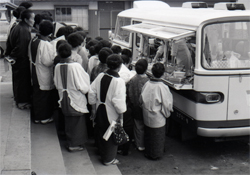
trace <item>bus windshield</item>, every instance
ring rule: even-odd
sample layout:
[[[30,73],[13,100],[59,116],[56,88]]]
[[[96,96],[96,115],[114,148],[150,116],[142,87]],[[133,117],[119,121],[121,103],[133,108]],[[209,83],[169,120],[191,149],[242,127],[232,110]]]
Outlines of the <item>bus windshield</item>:
[[[131,25],[131,18],[119,17],[118,17],[116,25],[115,37],[113,38],[119,40],[123,42],[129,43],[129,38],[130,32],[122,29],[121,27],[129,25]]]
[[[203,29],[202,54],[202,66],[206,69],[246,69],[250,68],[250,27],[250,21],[246,22],[236,22],[218,23],[206,25]]]

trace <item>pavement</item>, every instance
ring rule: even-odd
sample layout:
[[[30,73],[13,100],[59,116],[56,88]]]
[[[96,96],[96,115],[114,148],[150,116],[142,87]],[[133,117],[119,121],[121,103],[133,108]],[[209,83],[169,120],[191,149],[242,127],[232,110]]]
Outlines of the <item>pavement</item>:
[[[0,170],[2,175],[28,175],[32,174],[43,175],[67,175],[65,174],[74,175],[78,174],[91,175],[121,175],[120,171],[116,165],[109,166],[105,166],[100,162],[100,157],[96,154],[97,150],[94,146],[94,141],[90,139],[87,142],[85,146],[86,150],[79,152],[75,152],[71,153],[67,151],[62,140],[58,138],[56,128],[54,123],[43,125],[34,124],[30,119],[30,110],[21,110],[16,107],[13,100],[11,70],[9,65],[4,63],[3,59],[0,58],[0,103],[1,101],[0,112],[1,134],[0,138],[1,142],[0,163]]]

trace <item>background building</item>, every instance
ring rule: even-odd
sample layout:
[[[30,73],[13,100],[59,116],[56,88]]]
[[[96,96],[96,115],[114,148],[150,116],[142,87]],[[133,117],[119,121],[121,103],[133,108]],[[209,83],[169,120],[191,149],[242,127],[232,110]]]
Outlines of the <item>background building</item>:
[[[115,28],[116,17],[119,12],[133,7],[133,0],[108,0],[110,1],[104,0],[0,0],[0,1],[8,1],[18,6],[22,1],[28,1],[33,3],[32,9],[35,13],[48,12],[52,15],[52,17],[55,21],[60,22],[76,23],[87,31],[91,37],[101,36],[105,39],[108,39],[108,31]],[[200,0],[207,3],[209,7],[213,7],[214,3],[221,2],[235,2],[237,1],[246,3],[246,7],[249,8],[250,0]],[[173,7],[181,7],[183,2],[187,2],[188,0],[160,0],[167,3]],[[192,1],[196,0],[189,0]]]
[[[104,38],[104,39],[108,39],[108,31],[115,28],[116,17],[119,12],[129,8],[132,8],[133,4],[133,0],[108,0],[110,1],[102,0],[30,0],[33,4],[32,10],[36,13],[40,13],[44,11],[49,12],[52,16],[55,21],[62,22],[71,22],[76,23],[84,28],[89,34],[89,36],[93,37],[100,36]],[[188,0],[161,0],[167,3],[171,6],[177,7],[182,5],[182,3]],[[207,2],[209,6],[213,6],[214,3],[218,2],[218,0],[206,0],[203,2]],[[25,0],[12,0],[12,2],[18,5]],[[231,1],[229,0],[220,0],[223,1]]]

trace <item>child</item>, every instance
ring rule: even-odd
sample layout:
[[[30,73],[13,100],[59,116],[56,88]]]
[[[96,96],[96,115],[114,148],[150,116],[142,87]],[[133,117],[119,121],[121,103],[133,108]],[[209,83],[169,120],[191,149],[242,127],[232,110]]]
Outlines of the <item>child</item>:
[[[78,53],[81,57],[82,59],[82,65],[85,71],[87,72],[88,68],[88,53],[85,47],[86,40],[86,36],[87,34],[83,31],[78,31],[74,33],[79,34],[83,37],[83,41],[82,46],[79,50]]]
[[[57,54],[54,59],[54,65],[55,67],[57,63],[59,63],[61,58],[60,57],[58,54],[58,49],[61,44],[64,44],[68,42],[65,40],[59,40],[56,44],[56,50]]]
[[[98,56],[99,52],[103,47],[103,45],[99,42],[98,42],[94,45],[89,47],[89,52],[91,56],[89,59],[88,64],[88,71],[89,75],[91,75],[92,69],[99,64],[100,61],[99,60]]]
[[[55,74],[54,79],[55,85],[58,90],[60,99],[59,104],[62,109],[65,119],[65,131],[67,139],[67,147],[69,151],[80,151],[84,150],[84,144],[87,139],[87,132],[86,123],[85,119],[86,113],[89,113],[87,106],[87,99],[85,94],[87,94],[89,90],[90,86],[89,76],[84,70],[81,65],[77,63],[72,61],[71,56],[72,58],[71,51],[71,47],[68,43],[60,45],[58,50],[61,61],[56,65],[55,70]]]
[[[101,49],[98,55],[100,61],[98,65],[93,68],[90,76],[90,81],[93,82],[96,77],[102,72],[105,72],[108,68],[106,62],[107,57],[112,54],[113,54],[112,50],[110,48],[106,47],[105,47]]]
[[[132,78],[128,84],[128,96],[131,106],[132,112],[132,116],[134,120],[134,137],[136,146],[139,151],[143,151],[145,149],[144,144],[144,124],[143,120],[142,109],[140,106],[139,101],[139,96],[140,98],[142,88],[144,85],[149,79],[145,73],[146,73],[148,65],[148,63],[146,59],[139,59],[135,65],[135,69],[137,74]]]
[[[40,34],[31,40],[29,48],[29,53],[30,61],[32,66],[31,70],[32,90],[33,96],[32,100],[33,104],[33,109],[32,111],[34,115],[34,122],[38,124],[38,123],[45,124],[49,123],[53,121],[53,100],[51,100],[53,96],[54,83],[53,82],[53,67],[54,51],[53,47],[50,43],[49,35],[53,32],[53,24],[49,21],[42,21],[39,26]]]
[[[130,62],[130,58],[126,55],[121,55],[121,57],[123,61],[123,63],[120,71],[119,72],[120,77],[124,80],[126,84],[127,84],[134,75],[135,74],[131,71],[130,70],[128,67],[128,66]]]
[[[90,91],[88,95],[89,102],[92,106],[92,113],[95,118],[95,123],[96,139],[98,148],[104,165],[112,165],[120,163],[116,158],[117,151],[117,147],[114,143],[111,137],[107,141],[102,138],[104,134],[113,120],[115,121],[119,119],[123,122],[123,113],[127,110],[126,105],[126,91],[125,82],[120,78],[118,73],[121,67],[122,61],[119,54],[111,54],[107,59],[107,65],[109,69],[104,73],[100,73],[92,83]]]
[[[122,51],[121,47],[117,45],[113,45],[111,48],[111,50],[112,50],[114,54],[121,54],[121,50]]]
[[[68,43],[72,46],[72,53],[71,57],[74,62],[77,62],[82,65],[82,59],[80,55],[78,53],[80,50],[82,48],[84,39],[83,38],[80,34],[73,33],[69,35],[67,39]]]
[[[143,87],[140,99],[140,101],[142,104],[144,124],[145,136],[144,134],[145,150],[145,157],[150,159],[155,160],[159,159],[164,153],[165,138],[165,130],[166,120],[170,115],[170,111],[173,111],[173,100],[172,95],[167,85],[162,82],[160,78],[161,78],[165,71],[164,65],[161,63],[155,63],[152,68],[152,72],[154,77],[149,80]]]

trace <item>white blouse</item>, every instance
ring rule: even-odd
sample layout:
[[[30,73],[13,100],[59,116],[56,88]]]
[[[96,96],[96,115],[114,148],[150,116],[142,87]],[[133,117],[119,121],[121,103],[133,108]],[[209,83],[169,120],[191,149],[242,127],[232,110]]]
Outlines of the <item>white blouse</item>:
[[[60,107],[61,107],[61,103],[63,96],[63,92],[66,90],[68,93],[69,97],[71,101],[71,105],[76,111],[84,113],[88,113],[89,112],[87,108],[87,99],[85,94],[89,92],[90,86],[90,80],[89,75],[85,72],[83,68],[79,63],[75,62],[71,63],[58,63],[55,68],[54,82],[56,87],[58,90],[59,96],[60,98],[58,102]],[[60,66],[64,64],[68,64],[67,79],[67,89],[64,89],[62,83],[62,79],[60,71]]]
[[[123,79],[119,77],[113,77],[110,83],[109,88],[107,92],[105,103],[109,122],[110,122],[111,124],[112,120],[117,120],[118,116],[123,113],[127,110],[126,103],[126,88],[125,83]],[[88,98],[89,102],[90,105],[96,104],[96,109],[97,109],[100,103],[100,85],[102,77],[106,74],[100,73],[94,81],[92,82],[90,90],[88,94]]]

